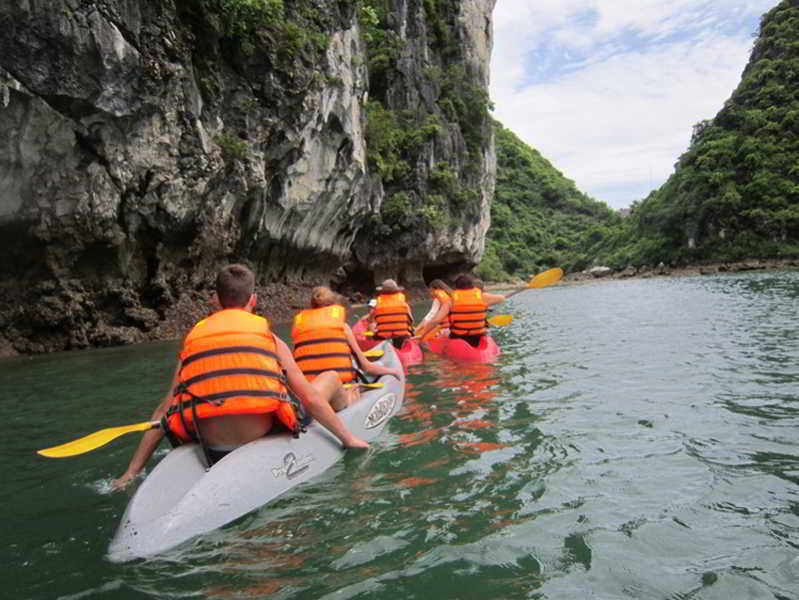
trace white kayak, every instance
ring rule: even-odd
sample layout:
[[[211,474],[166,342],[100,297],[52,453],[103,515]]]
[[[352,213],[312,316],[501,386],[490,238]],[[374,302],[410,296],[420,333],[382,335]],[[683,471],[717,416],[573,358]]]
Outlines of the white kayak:
[[[258,508],[298,485],[320,474],[342,458],[345,450],[337,439],[317,422],[311,422],[306,432],[295,438],[288,432],[271,434],[235,449],[208,470],[202,450],[197,444],[187,444],[172,450],[157,465],[136,490],[128,505],[108,550],[108,559],[115,563],[153,556],[198,535],[214,530]],[[405,382],[404,375],[399,380],[391,376],[381,376],[382,388],[364,391],[359,401],[337,414],[350,431],[368,442],[375,439],[388,421],[402,406]],[[397,354],[391,343],[382,343],[384,354],[378,363],[403,371]]]

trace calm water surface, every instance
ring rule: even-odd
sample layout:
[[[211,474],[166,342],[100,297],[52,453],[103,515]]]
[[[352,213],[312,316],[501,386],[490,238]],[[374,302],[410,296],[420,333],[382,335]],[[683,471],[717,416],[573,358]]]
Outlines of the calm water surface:
[[[540,598],[799,599],[799,272],[787,271],[741,275],[610,282],[527,291],[497,310],[514,314],[512,325],[494,330],[503,353],[498,364],[463,366],[427,354],[425,364],[410,369],[405,407],[367,453],[352,453],[313,482],[218,531],[191,541],[156,559],[116,566],[103,557],[130,494],[108,492],[110,479],[122,473],[139,438],[132,434],[84,456],[60,460],[39,458],[33,451],[107,426],[134,423],[148,418],[164,391],[174,363],[176,344],[159,344],[0,361],[1,415],[6,431],[0,488],[4,512],[0,546],[4,598],[326,598]]]

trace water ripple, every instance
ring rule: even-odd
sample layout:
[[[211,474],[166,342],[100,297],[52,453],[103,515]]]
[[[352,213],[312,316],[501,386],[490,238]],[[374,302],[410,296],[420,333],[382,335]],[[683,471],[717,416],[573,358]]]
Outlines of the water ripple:
[[[799,272],[787,272],[611,282],[540,289],[516,296],[506,307],[515,320],[493,333],[504,351],[496,365],[461,365],[433,356],[409,372],[405,406],[368,453],[348,455],[322,476],[236,522],[153,559],[120,566],[104,562],[102,555],[128,497],[107,492],[107,482],[124,468],[136,439],[122,441],[74,462],[30,461],[34,449],[53,439],[76,437],[96,424],[138,422],[162,391],[169,366],[156,368],[175,349],[169,345],[10,361],[0,367],[0,380],[10,399],[0,410],[21,440],[2,449],[8,482],[1,493],[12,523],[26,523],[0,538],[11,578],[3,588],[17,598],[46,597],[53,588],[63,597],[154,598],[480,598],[795,598],[799,579],[799,369]]]

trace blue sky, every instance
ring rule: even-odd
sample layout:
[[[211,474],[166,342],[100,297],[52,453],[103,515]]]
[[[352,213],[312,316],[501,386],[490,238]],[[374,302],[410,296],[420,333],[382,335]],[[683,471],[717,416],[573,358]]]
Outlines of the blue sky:
[[[737,85],[751,50],[761,15],[780,2],[771,0],[498,0],[494,13],[494,45],[491,68],[491,90],[495,118],[544,155],[582,191],[616,208],[623,208],[658,187],[669,177],[678,158],[687,148],[694,123],[714,117]]]

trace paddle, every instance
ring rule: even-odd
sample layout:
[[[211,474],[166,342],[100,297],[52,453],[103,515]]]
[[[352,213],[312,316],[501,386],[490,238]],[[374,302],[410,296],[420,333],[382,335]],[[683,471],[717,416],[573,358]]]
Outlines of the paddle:
[[[383,388],[384,384],[381,382],[370,383],[362,382],[357,383],[348,383],[343,385],[343,387],[348,388],[352,387],[358,385],[356,386],[367,388],[376,389]]]
[[[37,454],[50,458],[58,458],[69,457],[86,453],[103,446],[117,438],[128,433],[144,431],[160,427],[160,421],[147,421],[131,425],[106,428],[64,444],[39,450]],[[356,385],[367,388],[384,388],[383,382],[371,383],[344,384],[344,388]]]
[[[512,315],[506,314],[508,315],[498,315],[487,318],[488,323],[493,326],[505,326],[511,323],[513,319]],[[424,335],[421,339],[421,341],[426,341],[436,337],[441,329],[447,325],[439,325]],[[419,339],[418,335],[410,339]]]
[[[490,317],[487,320],[488,323],[493,326],[505,326],[511,323],[513,319],[513,315],[507,314],[505,315],[498,315]]]
[[[421,341],[426,341],[432,339],[438,335],[440,331],[445,325],[439,324],[432,329],[424,335],[421,339]],[[415,337],[418,339],[418,336]]]
[[[40,455],[51,458],[60,458],[73,456],[89,452],[106,444],[127,433],[143,431],[160,427],[160,422],[155,421],[151,422],[143,422],[131,425],[106,428],[64,444],[36,451]]]
[[[562,278],[564,272],[559,268],[554,268],[541,273],[532,278],[528,284],[523,288],[513,291],[505,296],[506,299],[527,289],[540,288],[554,284]]]

